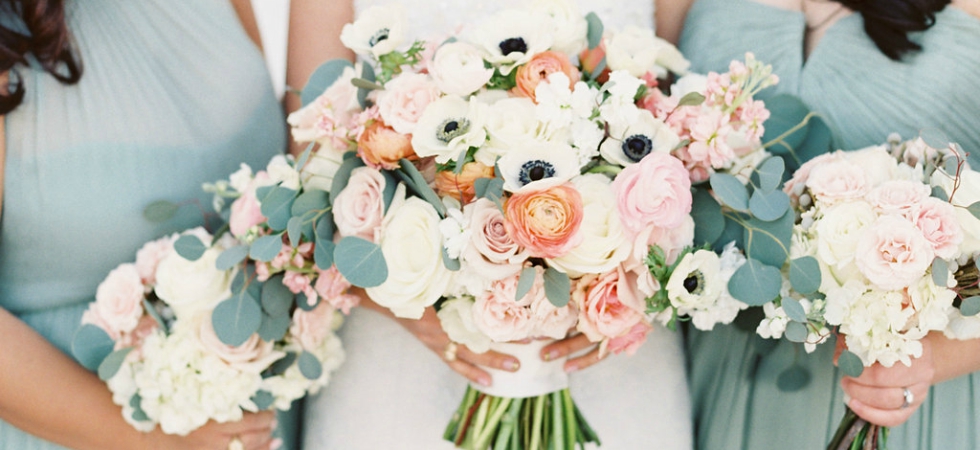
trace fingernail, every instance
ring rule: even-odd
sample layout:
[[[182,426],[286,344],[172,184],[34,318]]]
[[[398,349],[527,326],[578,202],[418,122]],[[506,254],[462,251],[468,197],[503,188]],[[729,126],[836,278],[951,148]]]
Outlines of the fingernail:
[[[283,443],[283,440],[279,438],[275,438],[270,444],[270,450],[276,450],[282,447]]]
[[[573,364],[565,365],[565,369],[566,373],[571,373],[575,372],[579,370],[578,366]]]
[[[488,387],[492,384],[489,378],[483,377],[478,378],[478,383],[483,386]]]
[[[513,372],[517,371],[520,367],[520,365],[519,361],[515,360],[506,360],[503,365],[505,370]]]
[[[851,402],[851,398],[847,393],[843,394],[843,401],[845,405],[847,405]]]
[[[546,361],[550,361],[558,357],[558,351],[556,350],[551,350],[543,355],[543,359]]]

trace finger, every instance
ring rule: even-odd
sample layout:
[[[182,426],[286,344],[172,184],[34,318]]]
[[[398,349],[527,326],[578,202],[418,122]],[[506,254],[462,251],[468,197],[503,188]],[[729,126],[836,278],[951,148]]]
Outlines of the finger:
[[[520,366],[519,360],[511,355],[506,354],[493,351],[489,351],[482,353],[475,353],[464,345],[457,346],[457,358],[475,365],[493,368],[513,372],[518,370]]]
[[[904,388],[892,387],[885,387],[869,386],[858,383],[852,379],[841,379],[841,385],[843,390],[850,398],[855,399],[867,406],[883,410],[900,409],[905,401]],[[913,396],[913,401],[908,407],[916,407],[923,402],[928,394],[929,388],[929,383],[919,383],[908,387]]]
[[[897,426],[905,422],[915,411],[917,407],[912,407],[901,409],[881,409],[872,407],[865,404],[858,400],[852,398],[848,404],[852,411],[862,418],[870,422],[881,426],[892,427]]]
[[[267,450],[271,448],[273,439],[270,432],[252,432],[238,435],[236,436],[242,443],[245,450]]]
[[[221,424],[221,433],[229,435],[241,435],[254,432],[271,432],[275,424],[275,413],[271,411],[264,411],[256,413],[245,413],[240,421]]]
[[[593,365],[605,358],[609,354],[601,355],[598,347],[593,349],[593,350],[582,356],[570,359],[565,363],[564,368],[566,372],[573,372],[584,369]]]
[[[447,362],[449,367],[472,382],[484,386],[490,386],[492,382],[490,374],[467,362],[458,359],[453,361]]]
[[[542,349],[541,354],[541,358],[546,361],[549,361],[576,353],[596,344],[589,340],[587,336],[583,334],[579,334],[550,344]]]
[[[879,364],[875,364],[866,368],[859,377],[853,379],[859,383],[864,385],[880,387],[895,387],[904,388],[904,387],[931,380],[933,375],[931,369],[928,365],[917,365],[913,359],[913,366],[907,366],[902,363],[897,363],[890,367],[885,367]]]

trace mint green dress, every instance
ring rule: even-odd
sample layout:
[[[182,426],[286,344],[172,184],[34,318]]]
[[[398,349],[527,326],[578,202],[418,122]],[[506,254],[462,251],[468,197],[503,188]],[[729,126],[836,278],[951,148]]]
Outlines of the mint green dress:
[[[980,21],[959,9],[949,8],[937,15],[936,26],[916,37],[925,50],[898,62],[887,59],[864,33],[862,17],[851,14],[834,24],[804,62],[803,43],[805,26],[802,14],[743,0],[697,0],[689,13],[679,45],[697,72],[726,70],[729,62],[752,50],[760,61],[771,63],[782,81],[761,98],[780,92],[797,95],[813,110],[823,115],[834,132],[836,148],[855,149],[883,142],[889,133],[896,132],[909,139],[926,129],[938,130],[973,154],[969,158],[974,167],[980,167],[980,37]],[[824,449],[844,412],[839,372],[832,364],[834,343],[826,343],[809,355],[799,344],[763,340],[754,335],[754,325],[742,328],[732,325],[704,333],[691,330],[687,336],[697,448],[707,450],[738,449]],[[891,429],[889,450],[939,449],[980,449],[980,374],[972,374],[933,387],[925,403],[904,425]]]
[[[155,200],[165,199],[180,202],[197,199],[206,211],[211,201],[202,192],[201,183],[226,178],[242,162],[261,167],[274,155],[285,150],[286,126],[260,53],[249,40],[228,0],[67,0],[66,17],[85,70],[79,84],[67,87],[39,69],[18,67],[27,92],[23,104],[6,116],[5,198],[0,233],[0,306],[12,312],[65,353],[97,286],[115,265],[133,261],[141,244],[167,233],[202,223],[201,209],[191,205],[184,208],[176,221],[159,227],[142,218],[142,209]],[[0,450],[47,450],[61,447],[35,438],[0,420]],[[0,21],[14,23],[9,12],[0,11]]]

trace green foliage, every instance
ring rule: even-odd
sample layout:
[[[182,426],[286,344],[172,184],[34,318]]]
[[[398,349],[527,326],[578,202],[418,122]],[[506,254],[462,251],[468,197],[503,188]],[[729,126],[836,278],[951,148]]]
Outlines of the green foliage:
[[[749,209],[748,202],[748,192],[745,186],[735,177],[731,175],[722,173],[715,173],[710,176],[709,182],[712,189],[722,204],[736,211],[745,211]]]
[[[74,335],[71,347],[72,353],[75,358],[82,366],[91,371],[96,371],[105,358],[113,352],[115,343],[107,333],[101,328],[97,326],[89,324],[85,324],[80,327]]]
[[[515,296],[515,302],[520,301],[530,290],[534,284],[536,276],[536,271],[534,267],[524,267],[519,276]]]
[[[822,276],[818,261],[813,256],[806,256],[795,259],[790,262],[789,272],[789,277],[792,288],[801,294],[806,295],[812,294],[818,290],[822,280]]]
[[[844,350],[838,358],[838,365],[844,373],[846,375],[850,377],[859,377],[864,369],[864,364],[858,356],[849,350]]]
[[[317,380],[322,375],[323,367],[319,360],[311,353],[307,351],[303,351],[298,358],[299,369],[303,376],[310,380]]]
[[[275,234],[260,237],[255,240],[251,245],[249,252],[249,257],[256,261],[267,262],[271,261],[279,254],[282,249],[282,234]]]
[[[377,85],[375,73],[373,67],[369,64],[363,64],[362,67],[363,67],[360,79]],[[367,97],[372,89],[365,87],[358,86],[358,96],[357,94],[358,101],[361,107],[366,109],[369,103]]]
[[[275,398],[271,393],[265,390],[259,390],[251,399],[252,401],[260,411],[267,410],[274,404]]]
[[[807,134],[807,126],[798,126],[807,120],[810,113],[809,108],[796,96],[785,94],[779,94],[767,100],[765,105],[771,114],[769,119],[765,123],[765,132],[762,139],[766,146],[779,142],[782,146],[794,149],[802,144]]]
[[[273,342],[283,339],[291,324],[291,319],[289,315],[273,316],[263,313],[262,321],[258,331],[257,331],[261,339],[267,342]]]
[[[149,417],[141,407],[141,402],[142,400],[140,394],[134,394],[130,400],[130,406],[133,408],[132,419],[138,422],[149,421]]]
[[[322,94],[338,80],[346,68],[353,67],[352,63],[344,59],[334,59],[326,62],[318,67],[310,77],[303,89],[300,96],[302,105],[306,106]]]
[[[337,170],[332,181],[330,193],[330,203],[335,203],[338,195],[344,190],[349,182],[352,171],[357,168],[365,166],[365,163],[359,158],[346,158]]]
[[[303,192],[296,198],[292,204],[290,212],[293,217],[301,217],[311,211],[321,211],[330,207],[330,200],[329,193],[321,190],[313,189],[308,189]]]
[[[492,201],[501,208],[503,207],[503,193],[504,179],[497,177],[493,178],[478,178],[474,183],[475,195],[479,198],[485,198]]]
[[[512,70],[508,75],[504,75],[496,68],[491,78],[486,85],[486,88],[492,90],[508,90],[513,89],[516,85],[516,78],[517,70]]]
[[[553,267],[548,267],[544,273],[544,287],[547,298],[554,306],[560,308],[566,306],[570,300],[571,283],[567,274],[559,271]]]
[[[283,283],[284,276],[280,273],[271,277],[263,286],[261,292],[261,303],[263,311],[273,317],[287,316],[294,300],[294,295]]]
[[[949,198],[947,192],[942,187],[938,186],[932,186],[931,196],[940,200],[944,202],[948,202]]]
[[[302,217],[292,216],[287,223],[286,232],[289,242],[292,247],[297,247],[300,245],[303,234],[303,222]]]
[[[262,311],[257,300],[252,295],[249,290],[245,289],[235,294],[230,298],[219,303],[215,308],[212,314],[212,325],[217,336],[222,343],[234,347],[242,345],[254,333],[259,330],[262,320]]]
[[[384,207],[384,212],[387,213],[394,199],[398,185],[398,180],[390,171],[383,171],[382,174],[385,180],[385,187],[382,195]]]
[[[400,161],[401,170],[396,172],[410,190],[434,207],[441,218],[445,218],[446,212],[446,207],[442,202],[439,196],[434,192],[425,179],[415,166],[405,158]]]
[[[334,262],[339,271],[352,285],[364,288],[379,286],[388,278],[388,268],[383,254],[380,247],[376,244],[359,237],[349,236],[340,240],[334,252]]]
[[[277,232],[285,230],[289,220],[292,216],[291,209],[297,195],[297,191],[280,186],[276,186],[263,198],[260,201],[260,208],[262,215],[268,219],[267,223],[270,228]]]
[[[779,295],[782,283],[782,277],[778,269],[764,264],[756,259],[749,258],[747,262],[737,269],[729,281],[728,288],[733,297],[751,306],[760,306],[773,300]]]
[[[968,206],[967,209],[975,218],[980,219],[980,201],[978,201]]]
[[[783,297],[781,301],[781,305],[790,320],[801,323],[806,323],[808,322],[805,310],[800,302],[793,298],[787,297]]]
[[[448,252],[444,246],[442,249],[442,260],[444,265],[447,270],[453,271],[457,271],[461,270],[461,263],[458,258],[451,258],[448,253]]]
[[[801,390],[811,382],[812,376],[808,369],[798,364],[795,364],[790,367],[779,374],[777,378],[777,388],[783,392],[796,392]]]
[[[980,296],[972,296],[964,299],[960,305],[960,313],[964,316],[974,316],[980,313]]]
[[[198,237],[190,234],[183,235],[174,242],[174,249],[179,256],[189,261],[196,261],[203,255],[207,248]]]
[[[708,191],[700,188],[695,190],[693,197],[693,201],[691,214],[695,224],[694,244],[714,244],[723,233],[725,226],[725,219],[723,215],[721,207]]]
[[[588,49],[594,49],[600,45],[604,31],[604,26],[601,20],[596,13],[591,12],[586,15],[586,20],[588,24],[587,38],[588,42]]]
[[[297,170],[301,170],[306,164],[308,160],[311,155],[313,150],[316,145],[316,142],[310,142],[303,152],[302,152],[300,156],[296,162],[296,166],[295,166]]]
[[[802,343],[806,342],[809,333],[805,324],[796,321],[787,323],[786,329],[784,335],[789,341],[797,343]]]
[[[298,357],[298,354],[294,352],[287,352],[286,355],[275,362],[265,371],[264,376],[270,376],[281,375],[295,363]]]
[[[756,174],[759,181],[759,189],[764,192],[771,192],[777,189],[782,182],[785,171],[785,162],[782,157],[775,156],[767,159],[758,167]]]
[[[771,222],[777,220],[785,215],[790,210],[790,201],[789,196],[782,191],[778,190],[767,192],[760,190],[756,190],[752,195],[749,201],[749,208],[754,217],[765,222]]]
[[[783,216],[775,221],[767,222],[754,218],[746,220],[742,247],[748,257],[756,259],[767,265],[775,267],[782,267],[788,256],[790,247],[795,216],[792,211],[787,211]]]
[[[132,347],[128,347],[113,352],[106,357],[98,367],[98,376],[103,381],[107,381],[116,375],[124,362],[126,357],[133,349]]]
[[[949,275],[949,267],[947,262],[941,258],[936,257],[931,265],[932,279],[937,286],[946,287],[947,280]]]
[[[142,215],[149,221],[155,223],[162,223],[169,220],[175,216],[179,208],[178,204],[165,200],[160,200],[152,203],[145,208]]]
[[[698,92],[690,92],[682,97],[679,101],[677,107],[688,106],[697,106],[701,105],[705,101],[706,97],[702,94]]]
[[[232,247],[222,252],[218,257],[216,261],[216,269],[223,271],[229,270],[231,269],[240,263],[248,256],[250,247],[247,245],[237,245],[239,246]]]

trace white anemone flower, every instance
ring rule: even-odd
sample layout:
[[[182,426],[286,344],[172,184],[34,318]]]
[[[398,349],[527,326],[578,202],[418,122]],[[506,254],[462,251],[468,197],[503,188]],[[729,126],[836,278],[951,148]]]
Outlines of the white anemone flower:
[[[497,67],[503,75],[508,75],[515,67],[528,62],[536,54],[549,50],[553,44],[552,29],[544,24],[548,24],[552,21],[548,15],[538,12],[533,12],[514,10],[503,10],[493,15],[487,20],[474,29],[469,39],[484,51],[484,58],[493,65]]]
[[[662,121],[656,118],[648,110],[640,110],[637,121],[630,123],[610,123],[609,137],[602,144],[600,148],[600,154],[609,162],[623,166],[627,166],[638,162],[647,155],[653,152],[668,152],[675,148],[680,142],[679,136]]]
[[[406,14],[403,8],[397,5],[383,6],[378,6],[370,8],[362,12],[357,20],[344,26],[341,32],[340,38],[343,44],[361,56],[372,56],[376,58],[396,50],[401,45],[405,42],[407,27]]]
[[[459,96],[445,96],[429,104],[417,122],[415,132],[412,137],[412,145],[417,155],[421,157],[435,156],[438,163],[444,164],[451,160],[456,160],[471,147],[481,147],[486,141],[487,137],[481,112],[483,105],[476,101],[468,102]]]
[[[566,181],[579,174],[579,168],[576,150],[566,144],[542,141],[526,142],[525,147],[509,152],[499,159],[498,163],[504,183],[504,189],[510,192],[515,192],[531,183],[547,179]]]

